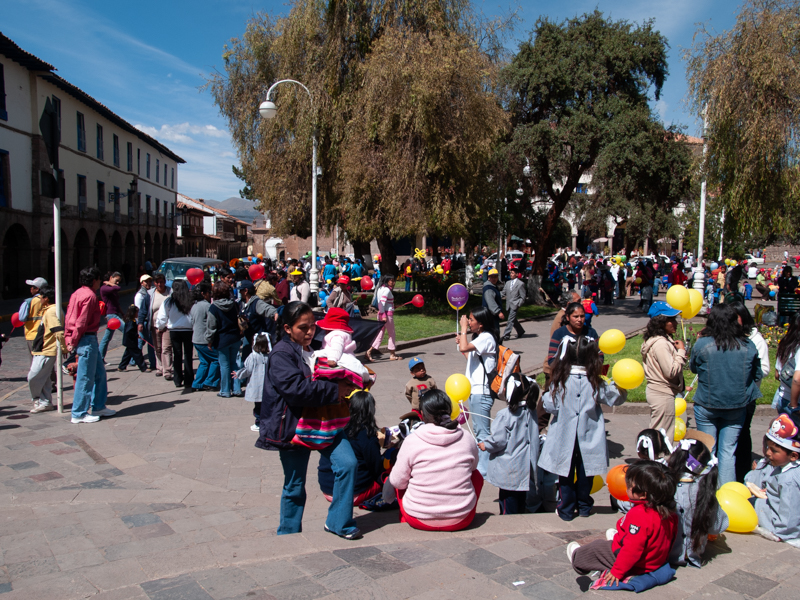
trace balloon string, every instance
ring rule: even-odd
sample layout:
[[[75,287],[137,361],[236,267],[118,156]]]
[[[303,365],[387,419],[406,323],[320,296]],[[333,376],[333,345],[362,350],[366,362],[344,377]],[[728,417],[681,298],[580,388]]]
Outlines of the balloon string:
[[[685,322],[682,316],[681,321],[681,323],[683,335],[683,339],[684,343],[686,343],[686,339]]]
[[[138,337],[143,341],[150,346],[155,350],[156,350],[155,346],[145,340],[141,333],[139,333]]]

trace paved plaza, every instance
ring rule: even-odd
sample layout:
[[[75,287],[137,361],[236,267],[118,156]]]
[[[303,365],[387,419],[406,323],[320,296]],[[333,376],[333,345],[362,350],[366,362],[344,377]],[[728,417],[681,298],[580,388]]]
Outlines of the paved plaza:
[[[621,596],[623,592],[586,592],[590,580],[573,573],[564,551],[568,541],[594,540],[616,521],[605,489],[595,494],[597,514],[565,523],[553,514],[499,516],[495,489],[487,484],[480,499],[476,520],[468,530],[454,533],[421,532],[399,523],[397,512],[374,514],[355,509],[364,538],[351,543],[323,531],[327,503],[316,485],[314,457],[309,469],[308,500],[302,534],[276,537],[282,473],[277,453],[255,449],[250,405],[240,398],[222,399],[213,392],[186,394],[151,373],[109,371],[109,406],[119,412],[95,424],[71,425],[68,412],[31,415],[25,382],[28,360],[24,342],[17,336],[4,347],[0,381],[0,594],[3,599],[203,600],[395,599],[408,598],[433,600],[539,598],[567,600],[581,596]],[[680,568],[676,581],[644,594],[653,598],[751,598],[788,600],[800,596],[799,550],[750,535],[725,534],[709,546],[710,561],[703,569]],[[375,363],[379,425],[393,425],[409,406],[402,392],[409,375],[405,361]],[[625,405],[606,415],[612,465],[633,457],[635,434],[648,424],[642,405]],[[421,355],[440,386],[450,374],[463,372],[464,362],[452,339],[401,351],[403,358]],[[524,323],[527,335],[508,344],[522,355],[524,370],[540,366],[547,350],[550,318]],[[636,300],[628,300],[593,321],[599,332],[614,327],[628,332],[643,328],[648,319],[635,309]],[[753,424],[754,447],[758,449],[771,412],[759,408]],[[107,358],[114,365],[122,355],[117,334]],[[71,403],[71,384],[64,395],[67,409]]]

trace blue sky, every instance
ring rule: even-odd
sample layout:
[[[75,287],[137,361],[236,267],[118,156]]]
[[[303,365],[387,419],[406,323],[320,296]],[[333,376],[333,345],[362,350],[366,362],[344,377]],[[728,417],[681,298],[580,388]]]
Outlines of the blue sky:
[[[58,73],[188,160],[180,169],[179,191],[189,196],[220,200],[237,195],[242,183],[231,174],[231,164],[239,164],[224,123],[207,91],[200,91],[205,75],[222,66],[221,56],[225,42],[244,33],[247,21],[255,12],[288,13],[288,3],[270,0],[255,3],[248,0],[138,0],[134,3],[80,0],[15,0],[6,5],[0,30],[23,48],[57,67]],[[665,122],[687,125],[689,134],[699,135],[699,125],[682,104],[686,93],[685,69],[680,50],[691,45],[697,22],[705,22],[718,31],[732,28],[738,3],[724,0],[676,0],[656,2],[648,0],[562,0],[558,2],[519,0],[521,20],[507,46],[515,51],[518,41],[526,38],[540,14],[558,20],[598,9],[611,18],[640,22],[651,17],[670,43],[669,62],[670,71],[661,100],[655,107]],[[488,16],[506,11],[511,4],[493,0],[475,3]]]

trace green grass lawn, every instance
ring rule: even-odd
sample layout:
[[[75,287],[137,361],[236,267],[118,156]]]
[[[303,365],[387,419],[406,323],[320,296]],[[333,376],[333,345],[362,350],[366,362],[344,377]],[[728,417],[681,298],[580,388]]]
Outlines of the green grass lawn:
[[[643,340],[643,335],[638,335],[628,339],[622,351],[614,355],[606,355],[605,363],[610,365],[609,377],[614,364],[622,358],[632,358],[641,364],[641,347]],[[771,373],[763,379],[761,384],[762,398],[758,399],[756,404],[771,404],[774,394],[778,387],[779,383],[773,376],[774,368]],[[628,402],[646,402],[645,395],[646,381],[637,388],[628,392]],[[695,376],[689,369],[687,360],[684,375],[686,386],[690,386]],[[769,347],[770,365],[774,367],[776,356],[776,348]],[[540,385],[544,385],[544,374],[537,376],[537,381]],[[693,398],[694,391],[687,393],[689,402]]]

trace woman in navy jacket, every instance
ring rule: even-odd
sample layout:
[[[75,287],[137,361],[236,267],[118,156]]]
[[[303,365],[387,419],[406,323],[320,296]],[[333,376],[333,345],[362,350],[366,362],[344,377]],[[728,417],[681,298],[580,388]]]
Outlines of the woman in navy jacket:
[[[313,380],[309,364],[312,353],[310,346],[316,327],[313,311],[306,303],[292,302],[287,305],[283,313],[285,336],[274,347],[269,357],[262,398],[259,438],[255,446],[267,450],[278,450],[284,473],[284,483],[281,501],[279,535],[302,532],[302,519],[306,497],[305,486],[311,449],[291,444],[303,407],[336,404],[339,398],[338,384],[324,380]],[[352,507],[357,466],[357,459],[346,436],[341,431],[330,446],[319,451],[331,461],[335,478],[332,501],[324,529],[346,539],[357,539],[362,536],[355,523]]]

